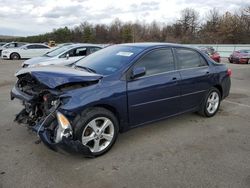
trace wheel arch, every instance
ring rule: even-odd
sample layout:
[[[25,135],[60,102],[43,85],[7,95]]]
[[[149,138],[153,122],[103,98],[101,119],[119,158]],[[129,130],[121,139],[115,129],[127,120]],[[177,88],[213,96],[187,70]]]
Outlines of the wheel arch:
[[[120,114],[116,108],[110,105],[106,104],[99,104],[92,106],[92,108],[99,107],[104,108],[108,110],[113,113],[116,117],[119,123],[119,127],[121,130],[121,119],[119,118],[121,118]]]
[[[221,99],[223,96],[223,89],[221,85],[217,84],[217,85],[212,86],[219,90],[219,91],[221,95]]]

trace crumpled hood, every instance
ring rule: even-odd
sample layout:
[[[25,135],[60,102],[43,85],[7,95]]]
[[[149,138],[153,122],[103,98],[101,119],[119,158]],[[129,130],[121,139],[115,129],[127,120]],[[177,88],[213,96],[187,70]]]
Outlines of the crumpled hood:
[[[33,64],[37,64],[44,61],[48,61],[52,58],[51,57],[43,56],[39,56],[41,57],[36,57],[29,59],[23,62],[25,63],[22,64],[32,65]]]
[[[48,88],[53,89],[59,86],[70,83],[79,83],[97,81],[102,78],[102,76],[94,73],[90,73],[86,71],[82,70],[78,70],[74,68],[68,67],[67,67],[46,66],[42,67],[38,67],[22,69],[18,71],[18,72],[14,75],[18,77],[20,76],[28,73],[38,81],[43,84],[47,86]]]

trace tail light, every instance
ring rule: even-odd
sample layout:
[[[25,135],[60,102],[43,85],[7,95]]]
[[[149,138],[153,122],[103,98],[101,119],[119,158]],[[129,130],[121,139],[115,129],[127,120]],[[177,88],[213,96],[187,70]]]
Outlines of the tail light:
[[[230,77],[232,75],[232,71],[229,67],[227,70],[227,75]]]

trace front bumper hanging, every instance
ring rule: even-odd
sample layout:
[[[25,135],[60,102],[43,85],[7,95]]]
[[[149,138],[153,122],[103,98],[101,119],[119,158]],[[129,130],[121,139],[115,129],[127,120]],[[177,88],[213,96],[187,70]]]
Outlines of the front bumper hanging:
[[[37,133],[41,140],[48,148],[53,150],[54,151],[64,150],[65,151],[71,153],[78,153],[83,155],[87,157],[93,157],[90,150],[87,146],[85,146],[78,140],[73,140],[73,133],[72,128],[69,122],[65,116],[61,113],[58,110],[60,104],[58,103],[47,117],[40,121],[32,127],[32,130]],[[12,101],[15,97],[16,98],[20,100],[24,103],[28,103],[34,100],[34,97],[30,96],[23,92],[16,86],[14,86],[14,87],[11,91],[10,95]],[[30,123],[31,120],[27,111],[25,107],[16,117],[15,121],[19,123],[30,124],[30,125],[34,124],[34,122]],[[56,132],[56,137],[55,140],[51,134],[51,130],[47,129],[50,125],[55,119],[57,119],[58,125],[55,132]],[[64,118],[65,118],[63,122],[68,122],[68,125],[63,125],[61,120],[60,122],[58,115],[59,114]]]
[[[61,138],[56,138],[57,142],[54,141],[51,134],[51,131],[47,129],[47,128],[54,119],[55,118],[55,114],[54,113],[61,113],[57,111],[48,116],[47,116],[45,120],[40,123],[39,123],[33,127],[33,131],[37,133],[39,136],[42,142],[50,149],[54,151],[58,151],[61,150],[65,151],[69,153],[76,153],[81,154],[87,157],[93,157],[90,150],[87,146],[85,146],[78,140],[73,140],[72,137],[72,131],[68,129],[59,128],[63,125],[61,125],[59,120],[57,120],[58,122],[58,127],[55,134]]]

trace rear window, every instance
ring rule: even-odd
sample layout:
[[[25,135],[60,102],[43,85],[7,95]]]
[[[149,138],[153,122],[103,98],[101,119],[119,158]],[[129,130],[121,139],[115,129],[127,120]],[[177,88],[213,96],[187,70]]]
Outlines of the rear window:
[[[179,69],[195,68],[198,67],[206,66],[207,64],[203,57],[197,52],[193,50],[187,49],[176,49],[176,51],[178,59]]]

